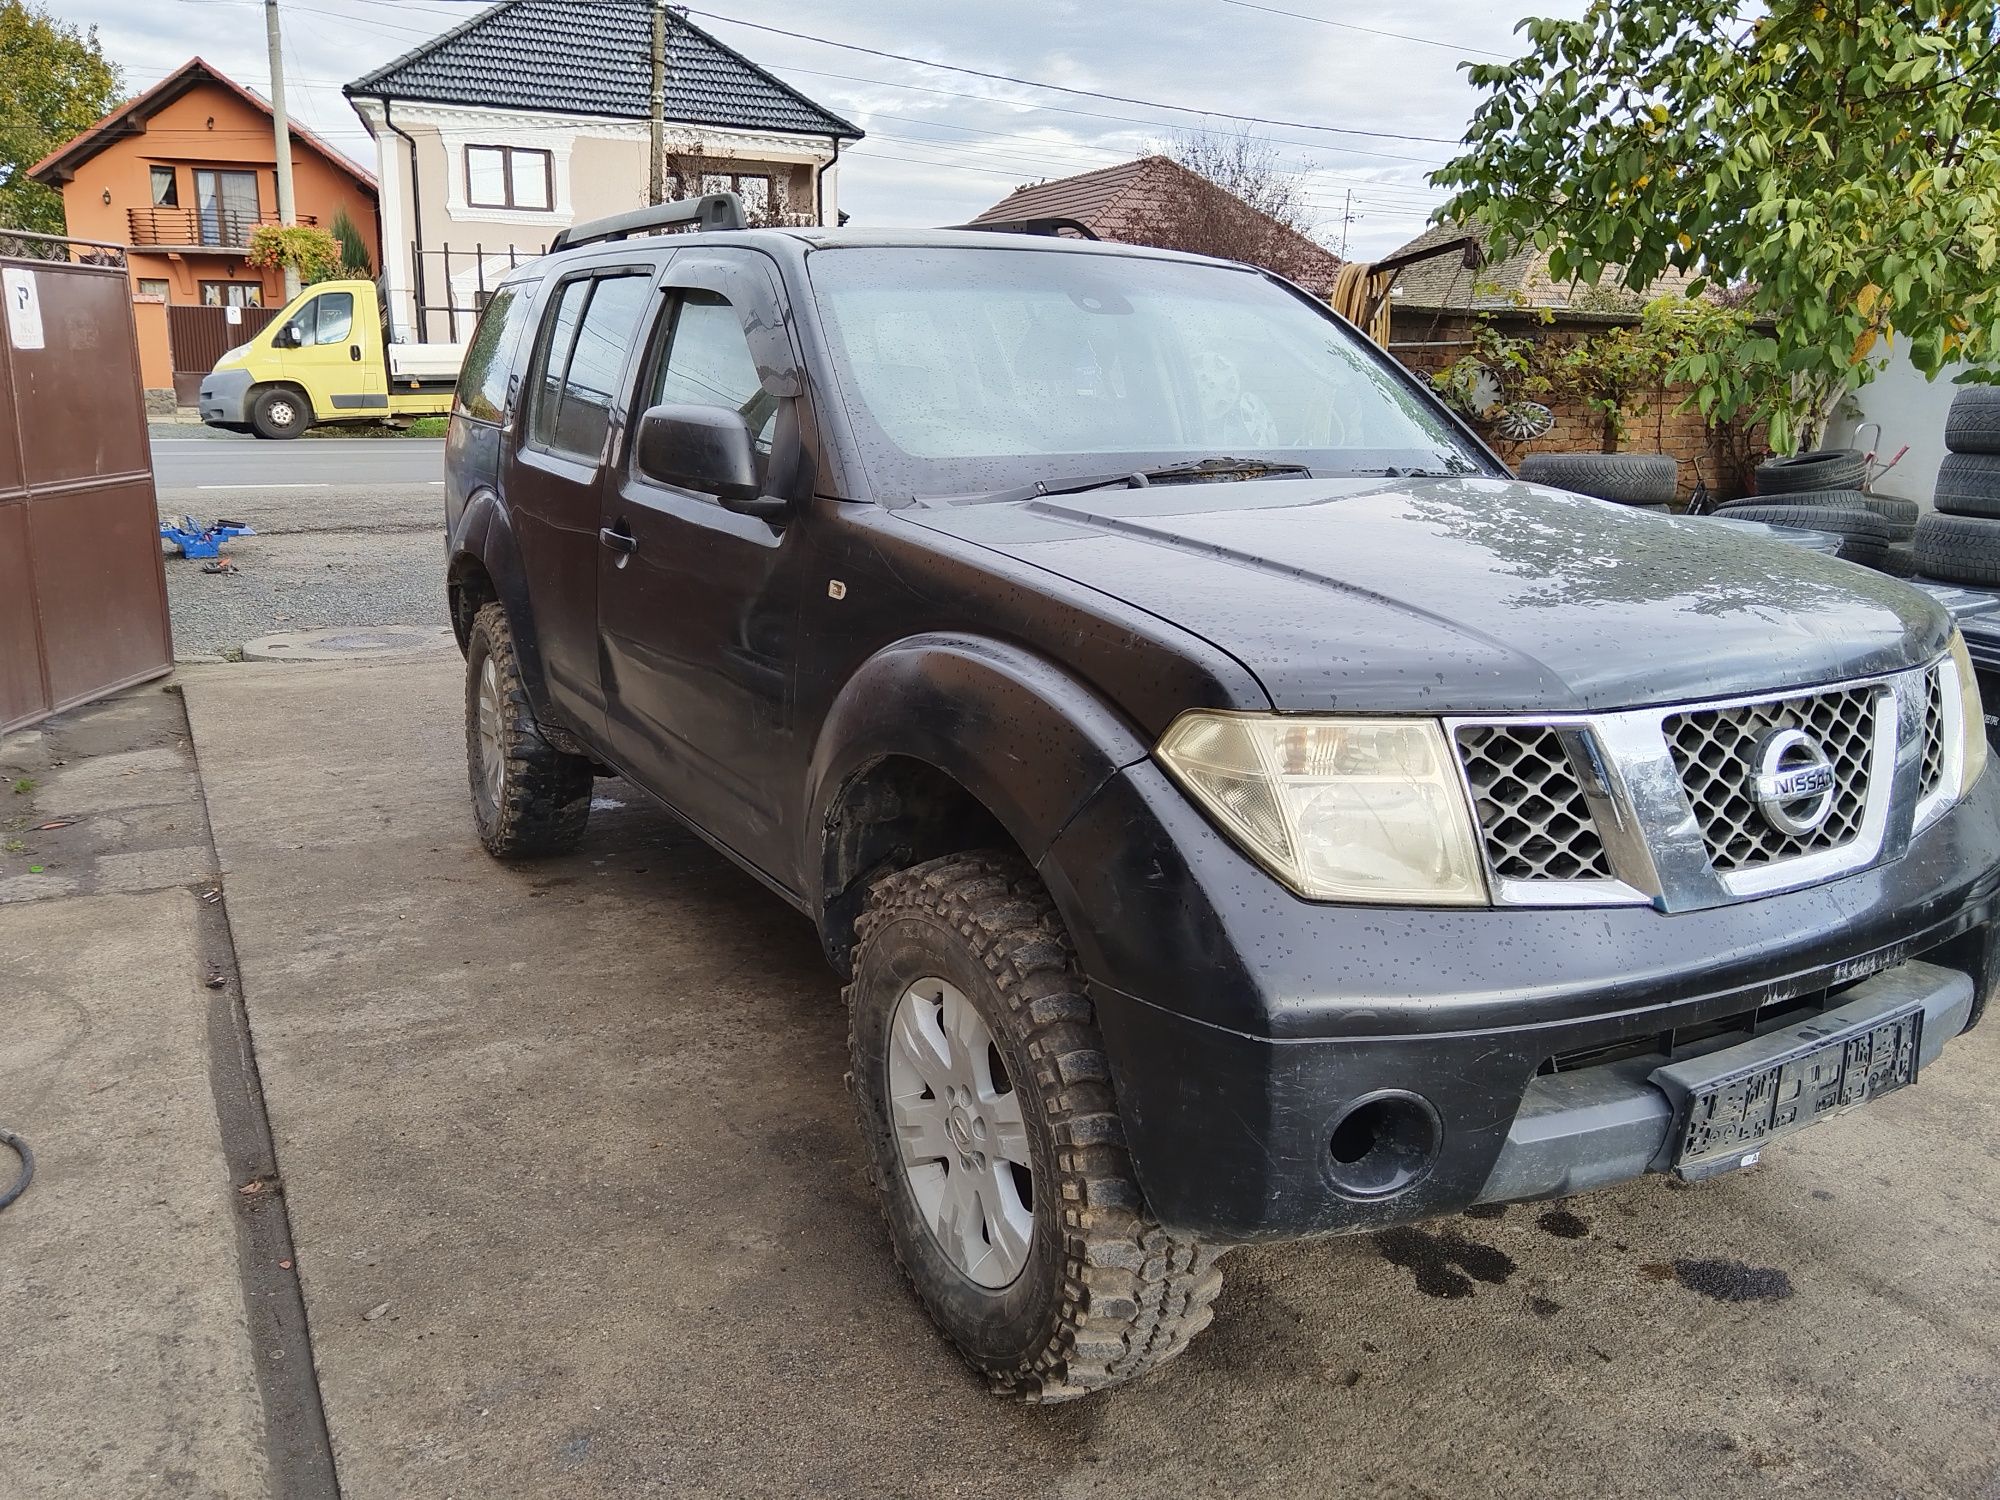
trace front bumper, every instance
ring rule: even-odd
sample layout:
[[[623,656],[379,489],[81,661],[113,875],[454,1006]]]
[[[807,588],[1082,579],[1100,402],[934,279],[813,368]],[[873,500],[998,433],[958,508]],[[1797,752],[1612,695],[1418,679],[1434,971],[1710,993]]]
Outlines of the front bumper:
[[[1071,926],[1098,1010],[1136,1169],[1153,1211],[1170,1227],[1224,1242],[1362,1230],[1460,1211],[1471,1204],[1577,1192],[1668,1165],[1673,1107],[1649,1075],[1669,1060],[1737,1045],[1788,1021],[1917,987],[1925,992],[1927,1053],[1974,1022],[2000,976],[2000,776],[1984,776],[1969,798],[1916,836],[1901,859],[1806,889],[1671,916],[1650,908],[1462,910],[1346,907],[1298,901],[1243,857],[1147,762],[1118,775],[1064,828],[1041,867]],[[1410,1182],[1377,1197],[1344,1190],[1330,1150],[1335,1129],[1358,1101],[1388,1093],[1415,1095],[1434,1116],[1437,1149]]]
[[[212,372],[203,378],[198,395],[198,412],[204,424],[225,427],[238,427],[248,423],[247,406],[249,393],[254,383],[251,373],[241,369]]]

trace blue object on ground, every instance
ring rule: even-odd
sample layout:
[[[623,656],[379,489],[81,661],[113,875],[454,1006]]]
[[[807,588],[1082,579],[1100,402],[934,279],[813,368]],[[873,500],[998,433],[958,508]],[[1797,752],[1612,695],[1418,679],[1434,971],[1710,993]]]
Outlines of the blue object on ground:
[[[232,537],[256,534],[254,528],[243,522],[219,519],[205,527],[190,516],[183,516],[176,521],[161,521],[160,536],[175,545],[183,556],[189,558],[215,558],[221,556],[221,544]]]

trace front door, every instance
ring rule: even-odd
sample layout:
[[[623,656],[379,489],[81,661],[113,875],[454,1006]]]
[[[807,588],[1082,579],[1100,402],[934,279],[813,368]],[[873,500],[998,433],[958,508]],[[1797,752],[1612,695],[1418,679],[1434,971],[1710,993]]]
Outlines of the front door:
[[[715,838],[788,887],[797,885],[796,854],[787,841],[788,805],[801,775],[790,719],[802,551],[799,520],[774,522],[729,511],[714,496],[658,484],[633,470],[630,438],[605,490],[598,615],[609,741],[616,757],[652,790]],[[767,483],[775,447],[784,468],[798,447],[796,401],[769,392],[746,336],[746,323],[781,329],[768,269],[760,256],[704,254],[693,271],[674,263],[634,402],[632,429],[647,408],[664,403],[714,405],[741,411],[751,425]]]
[[[327,290],[310,298],[282,325],[274,339],[284,374],[305,389],[319,418],[364,413],[385,413],[387,405],[386,376],[379,363],[364,358],[363,330],[356,326],[356,299],[353,291]]]

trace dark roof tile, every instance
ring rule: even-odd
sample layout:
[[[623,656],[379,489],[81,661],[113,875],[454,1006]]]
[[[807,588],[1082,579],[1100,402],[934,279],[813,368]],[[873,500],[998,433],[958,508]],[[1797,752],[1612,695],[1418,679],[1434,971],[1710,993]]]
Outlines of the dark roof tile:
[[[352,96],[644,119],[649,115],[652,10],[647,0],[505,0],[344,88]],[[665,116],[672,123],[860,138],[863,133],[681,17],[670,12]]]

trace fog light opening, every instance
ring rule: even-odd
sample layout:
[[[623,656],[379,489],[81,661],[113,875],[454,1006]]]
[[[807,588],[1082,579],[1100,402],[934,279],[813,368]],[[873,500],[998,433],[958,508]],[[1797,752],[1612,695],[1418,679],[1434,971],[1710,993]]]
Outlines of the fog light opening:
[[[1408,1190],[1427,1172],[1438,1151],[1443,1131],[1435,1109],[1419,1095],[1391,1090],[1353,1102],[1336,1121],[1327,1141],[1328,1172],[1337,1190],[1350,1197],[1381,1198]]]

